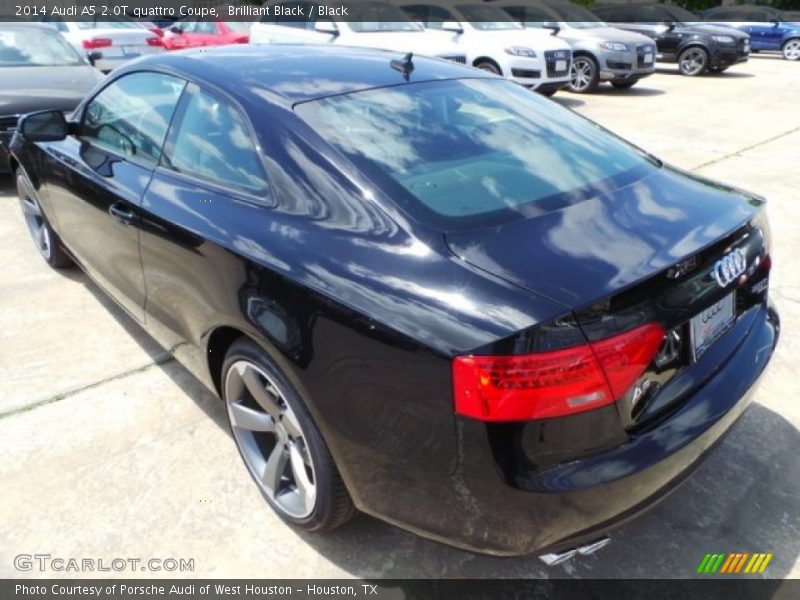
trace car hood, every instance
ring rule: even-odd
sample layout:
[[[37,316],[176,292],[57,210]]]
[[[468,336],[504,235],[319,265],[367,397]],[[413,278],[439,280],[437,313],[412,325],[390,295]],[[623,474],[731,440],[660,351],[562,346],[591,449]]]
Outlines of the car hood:
[[[626,187],[534,217],[483,230],[446,233],[447,243],[454,254],[470,264],[571,308],[587,305],[659,272],[710,245],[747,222],[764,202],[746,194],[663,166]]]
[[[0,80],[4,82],[0,90],[0,115],[19,114],[41,110],[72,110],[103,77],[102,73],[90,66],[77,66],[43,67],[12,67],[0,68]]]
[[[625,43],[633,45],[646,44],[653,45],[653,40],[645,35],[612,27],[600,27],[588,29],[564,28],[559,35],[565,39],[584,40],[592,40],[609,41]]]
[[[400,52],[411,52],[427,56],[464,55],[463,51],[445,35],[439,32],[417,31],[419,32],[376,32],[372,33],[366,32],[354,33],[341,42],[345,45],[388,50]]]

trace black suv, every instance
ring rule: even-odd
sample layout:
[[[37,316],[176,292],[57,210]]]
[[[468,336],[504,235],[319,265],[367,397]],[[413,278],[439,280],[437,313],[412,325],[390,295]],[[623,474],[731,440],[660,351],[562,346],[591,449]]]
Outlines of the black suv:
[[[601,18],[619,28],[647,35],[655,41],[657,46],[657,59],[666,62],[677,62],[681,73],[690,77],[708,72],[722,72],[732,65],[747,60],[750,52],[749,35],[731,28],[702,24],[693,24],[698,18],[687,10],[676,6],[656,4],[638,4],[634,5],[601,5],[592,9]]]

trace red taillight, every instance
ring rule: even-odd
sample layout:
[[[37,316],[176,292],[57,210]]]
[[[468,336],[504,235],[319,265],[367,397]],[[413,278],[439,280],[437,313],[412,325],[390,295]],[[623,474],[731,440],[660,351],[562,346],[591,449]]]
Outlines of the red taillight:
[[[100,48],[109,47],[112,45],[112,40],[107,38],[94,38],[86,40],[82,40],[83,49],[92,50]]]
[[[159,47],[163,46],[163,43],[160,37],[151,37],[146,39],[147,44],[150,46],[155,46]]]
[[[654,357],[663,340],[664,330],[658,325],[648,324],[618,335],[588,344],[550,352],[513,356],[459,356],[453,360],[453,378],[456,413],[485,421],[514,421],[558,417],[594,409],[614,402],[624,394],[643,373]]]

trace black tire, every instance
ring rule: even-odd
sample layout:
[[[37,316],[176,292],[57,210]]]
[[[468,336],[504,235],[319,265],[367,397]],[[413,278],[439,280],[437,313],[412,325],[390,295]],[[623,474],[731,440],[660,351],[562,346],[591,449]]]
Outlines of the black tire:
[[[571,92],[581,94],[586,93],[590,93],[596,90],[599,84],[599,78],[600,76],[598,62],[591,56],[581,54],[574,57],[570,69],[570,80],[567,87]]]
[[[638,81],[636,78],[631,80],[617,81],[611,81],[612,86],[618,89],[629,89],[635,85]]]
[[[20,205],[31,236],[40,254],[51,268],[60,269],[71,267],[74,263],[63,247],[59,237],[52,228],[41,204],[35,188],[23,168],[19,167],[16,172],[16,184]]]
[[[542,95],[546,97],[551,97],[555,94],[557,90],[553,88],[549,88],[541,91],[537,90],[536,91]]]
[[[248,339],[243,337],[232,344],[226,355],[222,369],[222,394],[229,420],[232,435],[248,471],[267,502],[280,518],[293,525],[309,531],[320,532],[330,531],[342,525],[354,516],[356,510],[327,446],[298,392],[263,349]],[[292,411],[302,435],[293,439],[303,441],[303,448],[310,458],[309,473],[313,474],[315,493],[313,508],[309,515],[293,516],[281,505],[278,495],[273,500],[253,470],[253,462],[248,460],[252,453],[262,451],[269,456],[282,441],[277,434],[264,433],[259,435],[274,437],[274,445],[267,451],[258,441],[258,447],[250,445],[243,451],[241,443],[242,429],[234,427],[231,406],[232,398],[228,398],[229,380],[235,377],[231,369],[241,369],[243,364],[251,364],[268,377],[263,381],[267,390],[274,389],[279,392],[281,401]],[[288,462],[282,471],[293,471],[293,466]],[[292,490],[290,483],[287,479],[287,492]]]
[[[792,61],[796,61],[800,60],[800,38],[792,38],[785,41],[781,48],[781,51],[784,59]]]
[[[497,75],[502,75],[502,71],[497,64],[490,60],[480,60],[476,62],[474,66],[479,69],[496,74]]]
[[[725,72],[729,67],[730,66],[715,66],[713,67],[709,67],[708,70],[711,73],[717,73],[717,74]]]
[[[678,63],[680,74],[687,76],[698,76],[703,74],[707,71],[709,62],[709,56],[707,51],[703,48],[696,46],[692,46],[682,51],[678,58]]]

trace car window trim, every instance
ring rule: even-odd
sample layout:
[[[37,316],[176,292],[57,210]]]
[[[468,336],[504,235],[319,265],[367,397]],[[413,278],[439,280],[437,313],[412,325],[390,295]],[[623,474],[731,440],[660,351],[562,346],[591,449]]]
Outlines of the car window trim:
[[[233,195],[240,199],[266,207],[271,208],[276,207],[274,185],[268,173],[264,159],[264,153],[260,140],[246,112],[234,98],[218,89],[201,85],[194,81],[188,81],[179,100],[168,129],[156,169],[159,172],[164,172],[198,186],[218,191],[222,195]],[[201,92],[210,95],[229,104],[238,114],[245,126],[258,162],[261,168],[261,175],[267,187],[263,196],[258,195],[231,184],[227,186],[213,180],[196,175],[177,171],[164,161],[168,151],[174,150],[177,136],[189,105],[194,95]]]
[[[160,163],[164,153],[166,141],[169,137],[170,130],[190,82],[185,78],[174,74],[156,70],[140,70],[126,73],[106,83],[94,95],[87,99],[74,115],[77,119],[78,131],[73,136],[81,143],[85,143],[109,155],[120,159],[139,167],[154,171]],[[179,96],[167,127],[167,132],[159,147],[159,155],[154,163],[119,153],[115,151],[81,136],[81,130],[84,124],[88,107],[96,98],[112,85],[130,75],[149,73],[171,77],[178,80],[183,81],[183,88]]]

